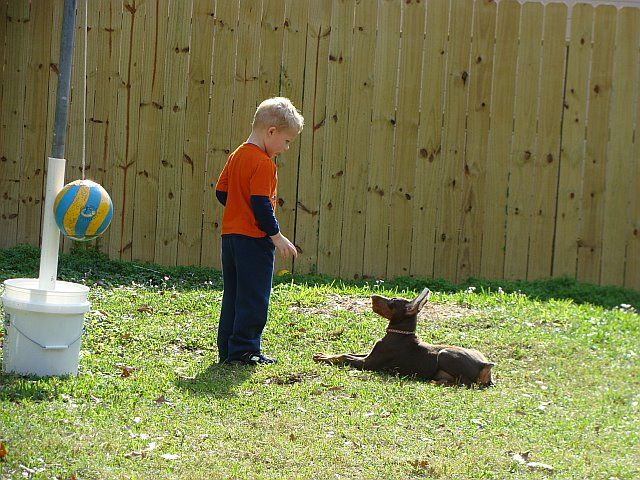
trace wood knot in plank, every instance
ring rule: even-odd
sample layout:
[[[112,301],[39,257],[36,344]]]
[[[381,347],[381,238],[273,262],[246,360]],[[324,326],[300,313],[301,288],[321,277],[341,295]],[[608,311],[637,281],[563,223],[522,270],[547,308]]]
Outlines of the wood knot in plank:
[[[311,210],[302,203],[303,202],[298,201],[297,204],[300,208],[303,211],[313,216],[317,215],[320,212],[317,210]]]

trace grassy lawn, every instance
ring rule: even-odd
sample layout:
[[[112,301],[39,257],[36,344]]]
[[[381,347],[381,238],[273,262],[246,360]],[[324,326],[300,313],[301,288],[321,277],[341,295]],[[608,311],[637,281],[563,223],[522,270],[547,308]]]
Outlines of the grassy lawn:
[[[567,280],[527,283],[469,281],[463,285],[403,278],[393,282],[364,281],[345,283],[317,276],[277,277],[263,343],[264,351],[278,358],[279,364],[255,368],[218,366],[215,337],[222,293],[220,272],[199,268],[172,268],[117,262],[83,252],[61,257],[60,278],[90,285],[92,310],[86,315],[78,377],[37,379],[0,375],[0,478],[85,479],[346,479],[479,478],[640,479],[640,318],[640,294],[622,289],[583,285]],[[493,362],[495,387],[486,389],[446,387],[407,378],[315,364],[312,353],[366,353],[383,333],[386,322],[371,312],[368,297],[373,293],[411,297],[425,285],[435,291],[419,318],[418,333],[424,341],[477,347]],[[0,279],[38,276],[38,251],[27,246],[0,251]]]

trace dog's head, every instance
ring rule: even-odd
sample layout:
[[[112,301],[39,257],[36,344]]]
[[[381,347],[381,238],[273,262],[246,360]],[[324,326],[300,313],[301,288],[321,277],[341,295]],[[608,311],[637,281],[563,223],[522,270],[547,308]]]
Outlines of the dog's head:
[[[431,293],[429,289],[425,288],[414,300],[408,300],[400,298],[389,298],[377,295],[372,295],[372,308],[374,312],[390,321],[390,327],[405,322],[409,320],[414,322],[418,313],[423,307],[427,301]]]

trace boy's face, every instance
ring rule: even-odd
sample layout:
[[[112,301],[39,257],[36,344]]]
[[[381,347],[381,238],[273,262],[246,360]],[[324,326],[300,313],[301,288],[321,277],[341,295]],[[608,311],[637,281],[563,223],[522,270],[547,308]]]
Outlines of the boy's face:
[[[264,143],[266,152],[269,157],[273,158],[285,151],[287,151],[291,142],[297,137],[298,133],[293,130],[279,130],[276,126],[272,126],[267,129]]]

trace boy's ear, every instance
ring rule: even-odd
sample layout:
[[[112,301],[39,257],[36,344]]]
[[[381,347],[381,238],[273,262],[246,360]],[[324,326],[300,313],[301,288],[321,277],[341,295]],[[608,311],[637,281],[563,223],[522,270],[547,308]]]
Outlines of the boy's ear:
[[[267,134],[271,135],[276,133],[277,131],[277,127],[273,126],[270,126],[267,130]]]

